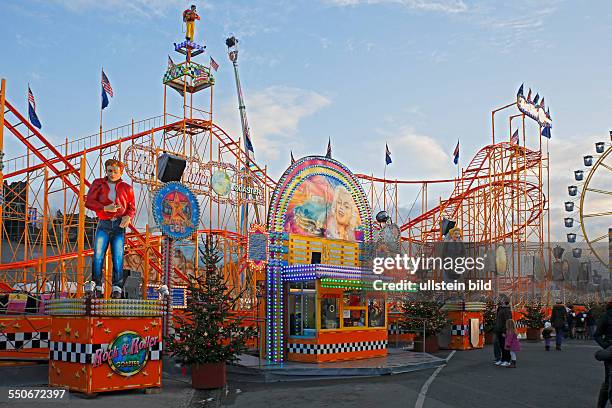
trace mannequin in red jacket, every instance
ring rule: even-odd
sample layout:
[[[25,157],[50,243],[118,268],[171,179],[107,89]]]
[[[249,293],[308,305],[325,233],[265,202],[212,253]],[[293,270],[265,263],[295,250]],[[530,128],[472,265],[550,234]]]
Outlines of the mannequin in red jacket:
[[[86,200],[85,206],[89,209],[95,211],[99,220],[96,231],[93,247],[92,277],[96,287],[96,297],[100,297],[102,293],[102,267],[107,250],[110,245],[113,267],[112,282],[112,298],[121,298],[122,294],[123,266],[125,235],[125,230],[132,220],[135,214],[135,204],[133,187],[121,179],[125,165],[116,159],[110,159],[105,162],[106,177],[97,179],[91,185]]]

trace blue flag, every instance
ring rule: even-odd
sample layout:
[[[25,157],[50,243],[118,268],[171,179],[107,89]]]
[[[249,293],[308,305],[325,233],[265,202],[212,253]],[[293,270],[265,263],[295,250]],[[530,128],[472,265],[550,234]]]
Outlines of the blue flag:
[[[392,163],[391,154],[387,144],[386,145],[385,155],[385,159],[386,165],[387,165]]]
[[[33,94],[29,86],[28,87],[28,105],[29,117],[30,121],[33,125],[39,129],[41,129],[42,126],[36,113],[36,105]]]
[[[459,139],[456,146],[456,147],[453,153],[454,157],[453,162],[456,166],[457,165],[459,160],[459,154],[460,150],[459,146]]]
[[[547,126],[542,129],[542,136],[543,136],[550,139],[551,137],[551,130],[550,126]]]

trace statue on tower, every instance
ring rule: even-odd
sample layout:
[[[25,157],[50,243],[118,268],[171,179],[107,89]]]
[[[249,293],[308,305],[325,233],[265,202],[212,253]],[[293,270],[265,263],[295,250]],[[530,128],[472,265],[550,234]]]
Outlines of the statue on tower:
[[[186,25],[186,34],[185,38],[189,41],[194,41],[195,20],[200,20],[200,16],[197,14],[195,5],[191,5],[190,9],[185,10],[183,13],[183,20]]]
[[[115,159],[110,159],[105,162],[106,177],[96,179],[91,185],[86,198],[85,207],[95,212],[99,220],[96,230],[93,246],[92,277],[95,284],[95,297],[102,297],[102,272],[105,255],[110,245],[113,269],[112,280],[112,291],[111,298],[122,298],[122,288],[125,238],[125,230],[132,220],[136,211],[133,187],[121,179],[125,164]]]

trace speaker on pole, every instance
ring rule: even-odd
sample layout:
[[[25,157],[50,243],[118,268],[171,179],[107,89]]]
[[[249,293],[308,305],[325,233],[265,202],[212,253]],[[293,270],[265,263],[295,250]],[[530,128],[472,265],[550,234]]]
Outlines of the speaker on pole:
[[[164,153],[158,157],[158,179],[164,183],[169,182],[176,181],[180,181],[186,166],[186,160],[178,156],[167,153]]]

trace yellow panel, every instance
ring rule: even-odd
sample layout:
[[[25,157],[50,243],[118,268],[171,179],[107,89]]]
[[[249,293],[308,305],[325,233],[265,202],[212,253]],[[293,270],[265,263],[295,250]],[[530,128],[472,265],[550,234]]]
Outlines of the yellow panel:
[[[321,263],[326,264],[348,266],[359,266],[359,244],[355,242],[343,241],[324,238],[303,236],[290,233],[288,245],[289,250],[288,261],[289,265],[300,264],[309,264],[311,260],[312,252],[321,252]]]

